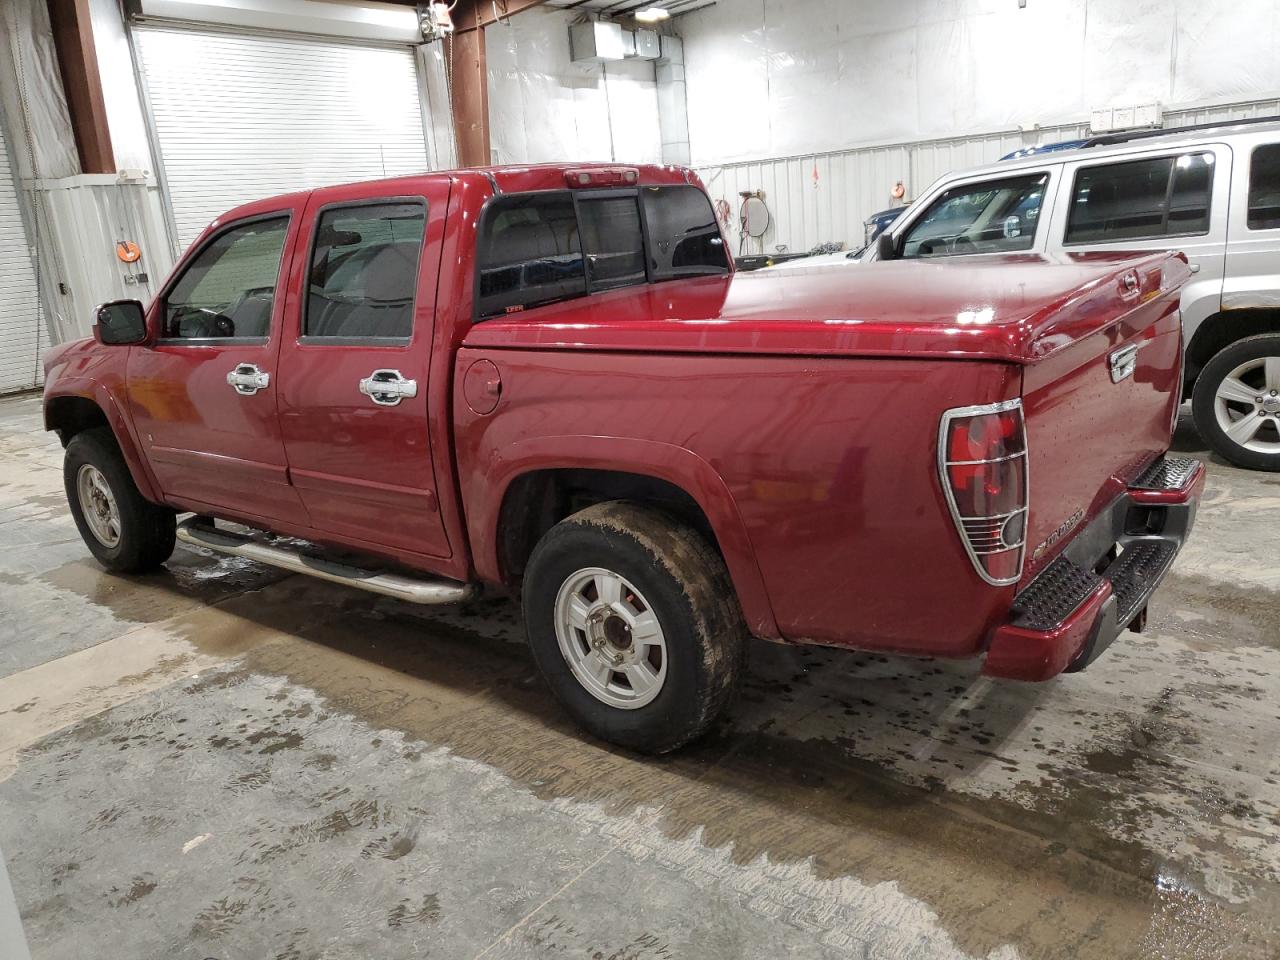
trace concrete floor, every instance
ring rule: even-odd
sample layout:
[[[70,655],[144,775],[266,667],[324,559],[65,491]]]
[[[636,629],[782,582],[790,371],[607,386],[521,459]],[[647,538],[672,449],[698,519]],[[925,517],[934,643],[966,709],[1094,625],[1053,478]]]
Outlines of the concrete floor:
[[[1126,634],[1090,671],[1034,686],[982,680],[974,663],[925,662],[756,643],[743,695],[711,737],[670,759],[645,760],[584,739],[568,724],[537,678],[512,605],[498,601],[442,614],[180,547],[165,573],[131,579],[104,574],[81,545],[63,500],[58,442],[41,431],[39,398],[0,400],[0,838],[35,958],[598,958],[604,960],[813,957],[940,958],[1277,958],[1280,944],[1280,478],[1214,464],[1197,531],[1155,604],[1147,635]],[[1200,449],[1187,423],[1177,446]]]

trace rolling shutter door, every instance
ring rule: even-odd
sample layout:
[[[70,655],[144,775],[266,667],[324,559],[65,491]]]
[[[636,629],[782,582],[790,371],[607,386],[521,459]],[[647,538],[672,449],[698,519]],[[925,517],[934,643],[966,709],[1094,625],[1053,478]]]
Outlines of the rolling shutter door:
[[[411,48],[372,46],[321,39],[267,36],[173,28],[139,27],[135,32],[180,247],[184,249],[209,222],[235,205],[268,196],[335,183],[423,172],[429,169],[415,60]]]
[[[43,315],[39,303],[35,273],[25,233],[6,143],[0,130],[0,394],[37,386],[42,378],[39,366],[39,353],[45,344]]]

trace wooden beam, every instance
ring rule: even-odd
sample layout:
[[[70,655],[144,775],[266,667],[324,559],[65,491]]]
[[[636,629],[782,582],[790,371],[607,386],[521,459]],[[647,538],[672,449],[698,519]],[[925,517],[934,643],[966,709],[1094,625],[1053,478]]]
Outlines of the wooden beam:
[[[508,18],[533,7],[543,4],[546,0],[462,0],[453,13],[453,20],[455,27],[455,35],[476,30]]]
[[[482,166],[491,163],[485,35],[484,29],[474,29],[453,36],[448,49],[451,62],[453,118],[459,166]]]
[[[87,173],[115,173],[116,169],[91,24],[89,0],[47,0],[55,48],[82,172]]]

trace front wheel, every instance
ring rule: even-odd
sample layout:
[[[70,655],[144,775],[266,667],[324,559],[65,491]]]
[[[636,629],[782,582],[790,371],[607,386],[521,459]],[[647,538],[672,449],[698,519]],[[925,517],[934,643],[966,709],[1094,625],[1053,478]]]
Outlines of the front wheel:
[[[1265,334],[1242,339],[1221,350],[1207,363],[1197,378],[1192,399],[1194,420],[1203,439],[1217,452],[1234,464],[1250,469],[1280,471],[1280,334]]]
[[[649,508],[620,502],[594,505],[560,522],[540,540],[530,560],[522,593],[526,628],[535,660],[554,693],[579,723],[604,740],[648,753],[669,752],[702,734],[728,702],[741,670],[745,626],[723,561],[698,533]]]
[[[175,511],[147,501],[138,490],[110,429],[98,428],[78,433],[67,446],[64,461],[64,483],[70,508],[82,538],[93,555],[106,569],[123,573],[145,572],[163,564],[173,552],[176,538]]]

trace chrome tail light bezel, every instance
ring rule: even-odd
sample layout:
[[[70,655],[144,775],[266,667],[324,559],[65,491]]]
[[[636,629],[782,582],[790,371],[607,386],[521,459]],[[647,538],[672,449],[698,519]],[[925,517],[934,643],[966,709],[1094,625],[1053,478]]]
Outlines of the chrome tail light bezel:
[[[1029,452],[1026,431],[1026,420],[1021,398],[994,403],[951,408],[943,412],[939,426],[937,456],[938,476],[953,522],[962,544],[977,574],[991,586],[1010,586],[1020,581],[1025,567],[1030,487]],[[952,466],[985,465],[1019,458],[1023,460],[1021,506],[1013,511],[988,516],[964,517],[960,512],[949,471]],[[1016,411],[1021,435],[1021,452],[1009,456],[978,460],[950,461],[948,454],[952,423],[957,419],[1004,414]],[[1002,543],[997,549],[989,549],[987,544],[975,545],[976,536],[983,533],[990,538],[990,528],[984,525],[995,524],[998,531],[1014,516],[1022,516],[1021,536],[1017,544]],[[1007,577],[994,577],[984,565],[981,557],[1014,550],[1018,551],[1015,572]]]

